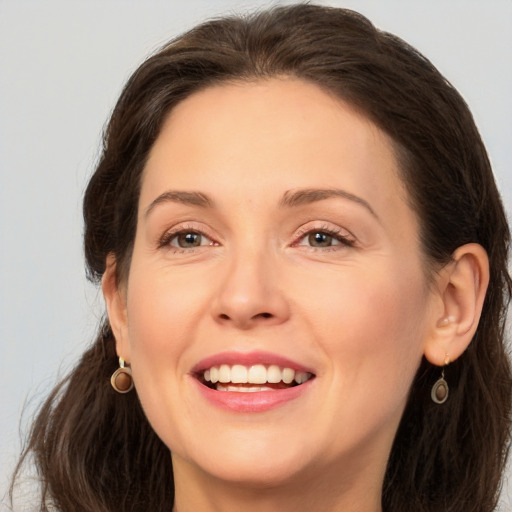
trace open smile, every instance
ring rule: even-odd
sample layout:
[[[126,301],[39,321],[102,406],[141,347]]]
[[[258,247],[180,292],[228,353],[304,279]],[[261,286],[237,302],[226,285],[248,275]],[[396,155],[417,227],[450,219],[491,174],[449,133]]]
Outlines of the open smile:
[[[266,366],[262,364],[257,364],[249,366],[238,364],[232,365],[222,364],[217,366],[213,366],[203,371],[199,377],[205,385],[212,389],[219,391],[242,392],[249,392],[272,391],[280,389],[285,389],[305,383],[313,377],[311,373],[304,371],[297,371],[288,367],[281,367],[277,365],[272,365]]]
[[[239,412],[258,412],[267,410],[289,401],[301,395],[309,386],[315,377],[314,373],[287,359],[263,353],[243,354],[230,353],[215,356],[204,361],[197,365],[192,374],[199,387],[200,392],[209,401],[220,407]]]

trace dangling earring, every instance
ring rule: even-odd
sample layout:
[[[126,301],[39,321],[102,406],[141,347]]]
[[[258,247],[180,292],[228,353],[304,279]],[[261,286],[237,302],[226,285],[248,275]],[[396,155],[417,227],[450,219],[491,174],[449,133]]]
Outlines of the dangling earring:
[[[125,362],[123,358],[119,356],[119,368],[112,374],[111,379],[111,385],[117,392],[122,394],[127,393],[132,390],[134,386],[133,381],[131,368],[125,366]]]
[[[443,367],[440,378],[436,381],[432,388],[431,393],[431,398],[434,402],[438,404],[442,404],[446,402],[449,394],[449,386],[444,378],[445,374],[445,368]],[[448,354],[445,359],[445,367],[449,364],[449,359]]]

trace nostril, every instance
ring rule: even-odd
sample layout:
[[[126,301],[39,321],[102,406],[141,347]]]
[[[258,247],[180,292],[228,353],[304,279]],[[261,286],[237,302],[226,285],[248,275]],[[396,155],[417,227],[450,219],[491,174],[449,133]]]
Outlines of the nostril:
[[[223,323],[228,323],[235,322],[233,323],[240,326],[243,328],[247,328],[255,322],[256,324],[261,321],[265,323],[270,322],[274,319],[278,318],[278,316],[274,314],[269,312],[265,312],[257,313],[253,315],[248,314],[246,315],[241,312],[236,313],[232,315],[224,313],[220,313],[216,316],[217,320]]]

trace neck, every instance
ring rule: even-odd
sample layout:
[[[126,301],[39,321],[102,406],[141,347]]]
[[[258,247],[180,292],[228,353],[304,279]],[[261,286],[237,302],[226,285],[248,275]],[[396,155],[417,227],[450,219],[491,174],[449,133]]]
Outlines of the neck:
[[[175,504],[172,512],[236,512],[295,512],[299,510],[315,510],[315,512],[381,512],[381,491],[384,472],[384,467],[376,471],[374,464],[365,465],[365,478],[351,466],[350,472],[339,468],[332,468],[327,472],[324,467],[322,472],[309,471],[307,475],[296,475],[288,481],[277,484],[223,481],[180,459],[173,457],[175,484]]]

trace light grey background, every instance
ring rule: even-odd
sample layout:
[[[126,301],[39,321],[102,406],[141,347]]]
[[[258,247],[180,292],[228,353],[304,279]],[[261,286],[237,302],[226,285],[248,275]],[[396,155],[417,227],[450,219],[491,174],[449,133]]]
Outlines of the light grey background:
[[[81,197],[97,156],[101,130],[125,80],[146,55],[163,42],[205,18],[222,13],[255,8],[272,2],[223,0],[158,1],[154,0],[0,0],[0,495],[4,490],[20,447],[19,427],[22,410],[26,420],[58,377],[66,371],[91,338],[103,305],[97,291],[85,282],[81,244]],[[368,16],[379,27],[399,35],[425,53],[454,84],[469,103],[488,148],[507,208],[511,212],[512,196],[512,0],[335,0],[321,3],[352,8]],[[502,511],[512,510],[512,479],[510,469],[502,500]]]

